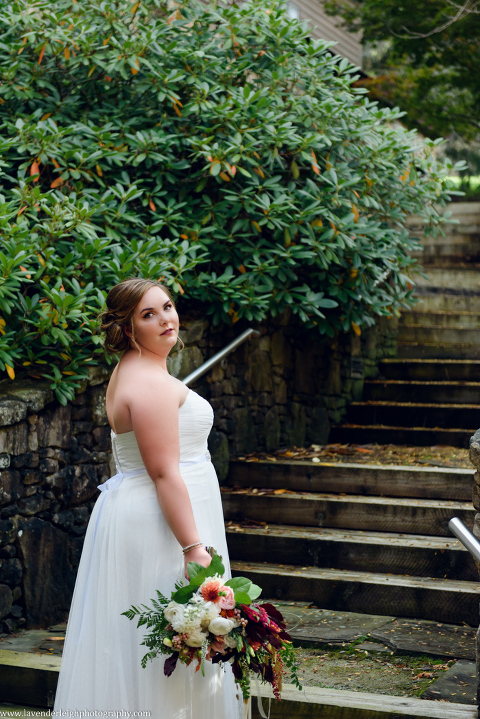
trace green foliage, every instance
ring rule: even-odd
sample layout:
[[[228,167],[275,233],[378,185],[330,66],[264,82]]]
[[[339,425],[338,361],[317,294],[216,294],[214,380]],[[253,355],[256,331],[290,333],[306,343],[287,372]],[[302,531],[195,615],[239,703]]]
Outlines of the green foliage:
[[[290,683],[297,687],[297,689],[302,690],[303,688],[300,679],[298,675],[299,671],[295,650],[292,644],[285,642],[282,647],[279,653],[279,656],[285,668],[286,673]]]
[[[328,335],[373,324],[375,317],[396,312],[411,296],[409,251],[415,244],[405,228],[405,216],[419,212],[434,229],[440,218],[433,204],[447,202],[446,177],[452,169],[436,162],[433,142],[423,142],[395,122],[402,113],[380,108],[366,98],[349,63],[330,53],[328,42],[311,40],[305,28],[286,16],[277,3],[255,0],[226,8],[190,0],[172,13],[166,0],[104,0],[19,0],[2,4],[0,52],[0,224],[3,235],[0,286],[0,370],[22,364],[34,377],[48,377],[62,402],[69,400],[89,364],[103,359],[96,319],[108,287],[131,275],[160,278],[196,308],[211,315],[214,323],[260,320],[290,308],[299,321]]]
[[[187,604],[194,594],[205,580],[209,577],[222,576],[225,570],[221,557],[215,550],[211,550],[212,554],[212,560],[210,564],[207,568],[195,562],[190,562],[186,565],[189,577],[189,584],[176,586],[177,591],[172,594],[171,600],[181,604]]]
[[[362,84],[371,91],[373,97],[391,104],[397,104],[407,111],[406,121],[431,135],[447,134],[454,130],[466,139],[477,138],[480,128],[480,15],[474,3],[456,4],[448,0],[429,0],[422,2],[413,0],[360,0],[352,3],[348,0],[327,0],[325,4],[327,11],[343,18],[346,28],[355,32],[361,29],[370,59],[378,54],[369,70],[370,77]]]

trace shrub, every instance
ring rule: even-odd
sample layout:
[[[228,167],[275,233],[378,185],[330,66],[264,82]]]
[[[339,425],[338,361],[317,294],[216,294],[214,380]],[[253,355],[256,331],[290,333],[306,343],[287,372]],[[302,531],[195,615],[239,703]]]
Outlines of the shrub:
[[[103,359],[96,317],[110,285],[132,275],[160,278],[216,322],[257,321],[290,308],[302,323],[330,336],[373,323],[376,316],[391,314],[411,299],[410,251],[416,244],[405,228],[406,215],[419,212],[433,229],[441,219],[433,202],[443,206],[448,199],[445,180],[452,168],[436,162],[433,142],[423,141],[397,124],[401,112],[377,108],[354,83],[358,77],[347,61],[332,54],[331,43],[311,40],[305,27],[288,18],[276,3],[256,0],[225,8],[192,0],[171,9],[165,0],[20,0],[4,3],[0,15],[0,147],[2,152],[0,218],[2,233],[0,296],[0,366],[13,378],[16,364],[34,376],[48,378],[62,403],[70,398],[89,364]]]

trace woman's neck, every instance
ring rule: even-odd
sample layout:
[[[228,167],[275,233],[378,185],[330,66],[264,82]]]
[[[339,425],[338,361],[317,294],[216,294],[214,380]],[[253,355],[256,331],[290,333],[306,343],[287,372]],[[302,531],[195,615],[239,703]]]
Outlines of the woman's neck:
[[[167,374],[169,374],[167,367],[167,361],[168,353],[164,356],[165,355],[160,355],[140,345],[141,352],[141,359],[150,363],[154,363],[156,366]],[[137,356],[140,354],[137,348],[133,347],[127,353],[132,355],[136,354]]]

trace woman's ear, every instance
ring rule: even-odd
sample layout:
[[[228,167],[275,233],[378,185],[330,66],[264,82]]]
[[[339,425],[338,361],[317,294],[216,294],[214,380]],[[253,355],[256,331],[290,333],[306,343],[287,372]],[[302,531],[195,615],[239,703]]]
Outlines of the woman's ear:
[[[131,325],[124,325],[123,328],[124,334],[130,339],[132,339],[132,329]]]

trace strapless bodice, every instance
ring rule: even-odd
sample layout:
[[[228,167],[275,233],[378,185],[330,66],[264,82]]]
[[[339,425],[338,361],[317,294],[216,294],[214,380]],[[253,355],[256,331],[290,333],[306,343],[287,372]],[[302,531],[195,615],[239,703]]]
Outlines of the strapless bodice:
[[[213,411],[209,402],[190,389],[186,398],[179,410],[178,416],[179,420],[180,462],[191,462],[208,452],[207,441],[213,422]],[[133,431],[116,435],[112,430],[112,448],[115,461],[118,472],[131,472],[137,470],[145,470],[135,435]]]

